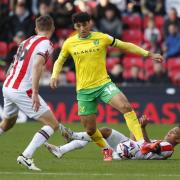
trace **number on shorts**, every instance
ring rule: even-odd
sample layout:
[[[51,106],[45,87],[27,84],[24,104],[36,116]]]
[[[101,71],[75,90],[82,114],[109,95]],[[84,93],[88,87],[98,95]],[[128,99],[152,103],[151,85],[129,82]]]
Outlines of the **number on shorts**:
[[[111,94],[112,91],[116,90],[116,87],[112,85],[109,85],[109,86],[105,88],[105,91],[110,94]]]

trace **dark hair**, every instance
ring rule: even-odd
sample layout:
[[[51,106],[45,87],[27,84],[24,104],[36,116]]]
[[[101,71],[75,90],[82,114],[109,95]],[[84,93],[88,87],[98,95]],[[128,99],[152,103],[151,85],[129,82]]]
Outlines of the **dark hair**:
[[[177,9],[175,7],[171,7],[170,11],[171,10],[174,11],[176,14],[177,16]]]
[[[47,15],[45,15],[38,17],[36,20],[36,28],[41,31],[50,31],[54,26],[54,22],[51,16]]]
[[[91,18],[89,14],[85,12],[79,12],[81,13],[76,13],[72,15],[72,20],[73,24],[74,24],[78,22],[83,22],[90,21]]]
[[[16,7],[26,7],[25,3],[24,2],[20,2],[16,4]]]

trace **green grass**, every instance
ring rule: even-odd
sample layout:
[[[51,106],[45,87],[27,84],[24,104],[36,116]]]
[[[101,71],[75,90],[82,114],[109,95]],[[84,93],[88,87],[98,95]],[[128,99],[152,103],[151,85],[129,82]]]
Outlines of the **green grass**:
[[[127,179],[131,180],[143,178],[144,179],[172,179],[180,179],[180,146],[176,147],[174,155],[169,160],[161,161],[152,160],[150,161],[133,161],[129,160],[108,162],[103,162],[101,152],[99,148],[91,142],[88,146],[81,150],[74,151],[70,153],[65,155],[62,159],[57,159],[50,154],[43,146],[35,153],[34,157],[36,165],[42,169],[40,173],[27,170],[16,163],[16,159],[18,155],[22,152],[27,145],[31,139],[33,135],[41,126],[37,123],[32,122],[30,123],[22,124],[18,124],[11,130],[6,134],[2,135],[0,138],[0,180],[11,180],[9,179],[18,180],[60,180],[68,179],[75,180],[91,180],[91,179],[95,180],[114,179],[112,180],[120,179],[122,180]],[[168,130],[175,126],[169,125],[149,125],[148,130],[150,136],[154,139],[161,139]],[[63,140],[57,131],[49,141],[50,142],[56,144],[63,144]],[[107,126],[118,130],[128,135],[128,131],[126,125],[119,125],[109,125]],[[82,126],[78,123],[76,124],[66,125],[74,130],[83,130]],[[106,126],[104,124],[100,125]]]

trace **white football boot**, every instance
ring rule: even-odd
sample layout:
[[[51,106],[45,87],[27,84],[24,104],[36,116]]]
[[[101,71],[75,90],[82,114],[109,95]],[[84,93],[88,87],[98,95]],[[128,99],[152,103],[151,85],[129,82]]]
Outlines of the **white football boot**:
[[[46,142],[45,144],[44,142],[45,147],[50,151],[48,152],[52,153],[55,157],[60,158],[64,155],[61,153],[61,152],[59,147],[52,144],[50,144]]]
[[[27,167],[28,169],[36,171],[40,171],[42,170],[35,166],[35,165],[33,161],[33,159],[24,157],[21,153],[20,157],[19,155],[17,159],[18,164],[21,164]]]

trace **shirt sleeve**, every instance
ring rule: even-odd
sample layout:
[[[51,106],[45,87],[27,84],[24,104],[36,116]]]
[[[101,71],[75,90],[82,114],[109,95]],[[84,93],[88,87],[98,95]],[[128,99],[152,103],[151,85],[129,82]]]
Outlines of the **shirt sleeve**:
[[[116,39],[115,39],[114,43],[111,45],[114,47],[120,48],[122,50],[126,52],[132,53],[138,55],[145,56],[143,57],[148,57],[149,53],[149,51],[145,50],[142,48],[132,43],[128,42],[124,42],[120,40]]]
[[[106,46],[110,46],[113,45],[113,44],[115,40],[115,38],[107,34],[103,34],[104,38],[104,39]]]
[[[49,40],[45,40],[41,42],[38,44],[37,52],[36,50],[36,55],[40,55],[44,57],[46,63],[47,61],[51,56],[53,52],[54,48],[53,49],[53,45]]]
[[[64,63],[65,62],[69,55],[68,48],[68,44],[66,40],[63,45],[60,53],[57,60],[55,62],[53,68],[53,72],[51,78],[57,78],[61,70]]]

